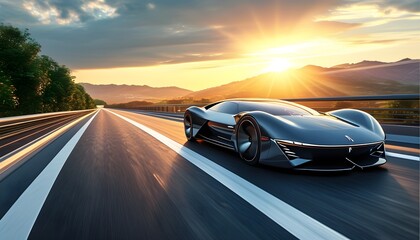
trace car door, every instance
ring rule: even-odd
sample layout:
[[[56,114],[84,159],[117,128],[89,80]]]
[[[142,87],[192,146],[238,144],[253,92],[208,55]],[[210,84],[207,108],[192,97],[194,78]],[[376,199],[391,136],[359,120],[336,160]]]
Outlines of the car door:
[[[210,136],[215,140],[226,142],[230,144],[232,135],[235,127],[235,121],[234,117],[238,112],[238,104],[234,102],[223,102],[208,109],[208,113],[209,119],[208,123],[208,128],[210,131]]]

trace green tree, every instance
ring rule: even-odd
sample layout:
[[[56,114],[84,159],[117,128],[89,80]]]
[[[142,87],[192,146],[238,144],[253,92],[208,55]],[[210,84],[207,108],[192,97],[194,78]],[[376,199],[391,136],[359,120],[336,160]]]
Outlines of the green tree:
[[[94,99],[94,104],[97,105],[102,105],[106,106],[108,104],[106,102],[100,99]]]
[[[17,28],[0,24],[0,116],[58,111],[77,110],[92,108],[96,106],[92,98],[85,91],[82,86],[75,84],[70,69],[57,63],[51,58],[47,56],[39,56],[41,46],[34,40],[30,36],[28,30],[21,31]]]
[[[42,56],[40,60],[43,71],[46,72],[46,75],[49,80],[45,88],[45,91],[43,95],[43,107],[44,111],[48,112],[55,111],[66,111],[72,109],[70,99],[71,99],[71,95],[74,90],[74,82],[69,69],[64,66],[61,66],[51,58],[47,56]]]
[[[35,63],[39,52],[40,52],[40,45],[31,38],[28,30],[22,31],[14,27],[1,24],[0,27],[0,70],[4,78],[5,75],[9,80],[15,89],[14,94],[18,100],[17,111],[21,113],[31,113],[40,112],[42,90],[40,83],[39,73]]]
[[[14,87],[11,83],[11,79],[0,72],[0,117],[9,115],[16,107],[18,103],[17,99],[14,93],[16,89]]]
[[[85,92],[84,91],[85,97],[85,109],[95,108],[96,106],[95,102],[94,101],[90,96],[90,95]]]
[[[78,84],[74,84],[74,85],[70,101],[72,110],[79,110],[86,109],[95,108],[95,105],[93,99],[87,94],[82,86]]]

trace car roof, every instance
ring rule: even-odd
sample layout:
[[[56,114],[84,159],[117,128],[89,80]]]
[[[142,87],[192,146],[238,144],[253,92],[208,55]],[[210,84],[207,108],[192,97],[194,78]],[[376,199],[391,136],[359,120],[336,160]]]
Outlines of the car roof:
[[[243,102],[258,103],[260,102],[265,103],[280,103],[294,106],[305,110],[313,114],[318,112],[314,110],[305,106],[293,102],[282,100],[277,99],[261,98],[235,98],[231,99],[227,99],[214,102],[203,107],[207,109],[217,104],[224,102],[228,102],[239,103]]]
[[[263,98],[233,98],[231,99],[227,99],[219,101],[221,102],[230,101],[247,102],[288,102],[286,101],[277,99]]]
[[[290,103],[290,102],[282,100],[274,99],[255,98],[253,98],[247,99],[243,98],[238,98],[240,99],[227,99],[220,102],[256,102],[256,103],[260,102],[264,102],[271,103],[269,102],[278,103]]]
[[[233,99],[228,99],[220,100],[209,104],[206,106],[211,106],[215,105],[219,103],[226,102],[263,102],[271,102],[284,103],[293,104],[293,103],[286,101],[277,99],[261,98],[231,98]]]

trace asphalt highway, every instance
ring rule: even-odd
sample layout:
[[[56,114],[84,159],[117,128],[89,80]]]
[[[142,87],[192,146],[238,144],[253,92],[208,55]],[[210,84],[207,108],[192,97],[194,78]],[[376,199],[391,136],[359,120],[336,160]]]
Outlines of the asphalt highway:
[[[0,239],[232,239],[419,239],[419,165],[417,149],[393,146],[398,157],[388,157],[388,163],[376,169],[343,173],[326,174],[301,172],[261,166],[255,167],[244,164],[235,153],[203,142],[194,143],[186,142],[181,122],[172,116],[162,117],[151,116],[128,111],[103,109],[82,121],[45,147],[25,163],[0,181]]]

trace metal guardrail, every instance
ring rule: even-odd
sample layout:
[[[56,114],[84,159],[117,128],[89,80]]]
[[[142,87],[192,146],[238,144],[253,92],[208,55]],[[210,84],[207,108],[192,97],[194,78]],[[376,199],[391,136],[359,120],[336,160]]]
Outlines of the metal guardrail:
[[[304,98],[282,99],[284,100],[298,103],[304,105],[321,112],[325,112],[345,108],[349,108],[358,109],[369,113],[375,117],[379,122],[387,124],[408,125],[414,125],[418,126],[420,122],[419,111],[419,106],[420,94],[399,94],[397,95],[386,95],[364,96],[350,96],[336,97],[314,98]],[[189,106],[203,106],[208,103],[196,104],[160,104],[134,107],[132,108],[146,111],[159,112],[168,112],[177,113],[184,112]]]
[[[93,111],[93,110],[89,110],[71,111],[40,114],[22,116],[14,117],[0,118],[0,157],[9,152],[21,146],[43,134],[57,128],[74,120]]]
[[[282,100],[298,102],[299,101],[366,101],[393,100],[420,100],[420,94],[393,94],[391,95],[383,95],[361,96],[346,96],[336,97],[314,98],[302,98],[284,99]]]

